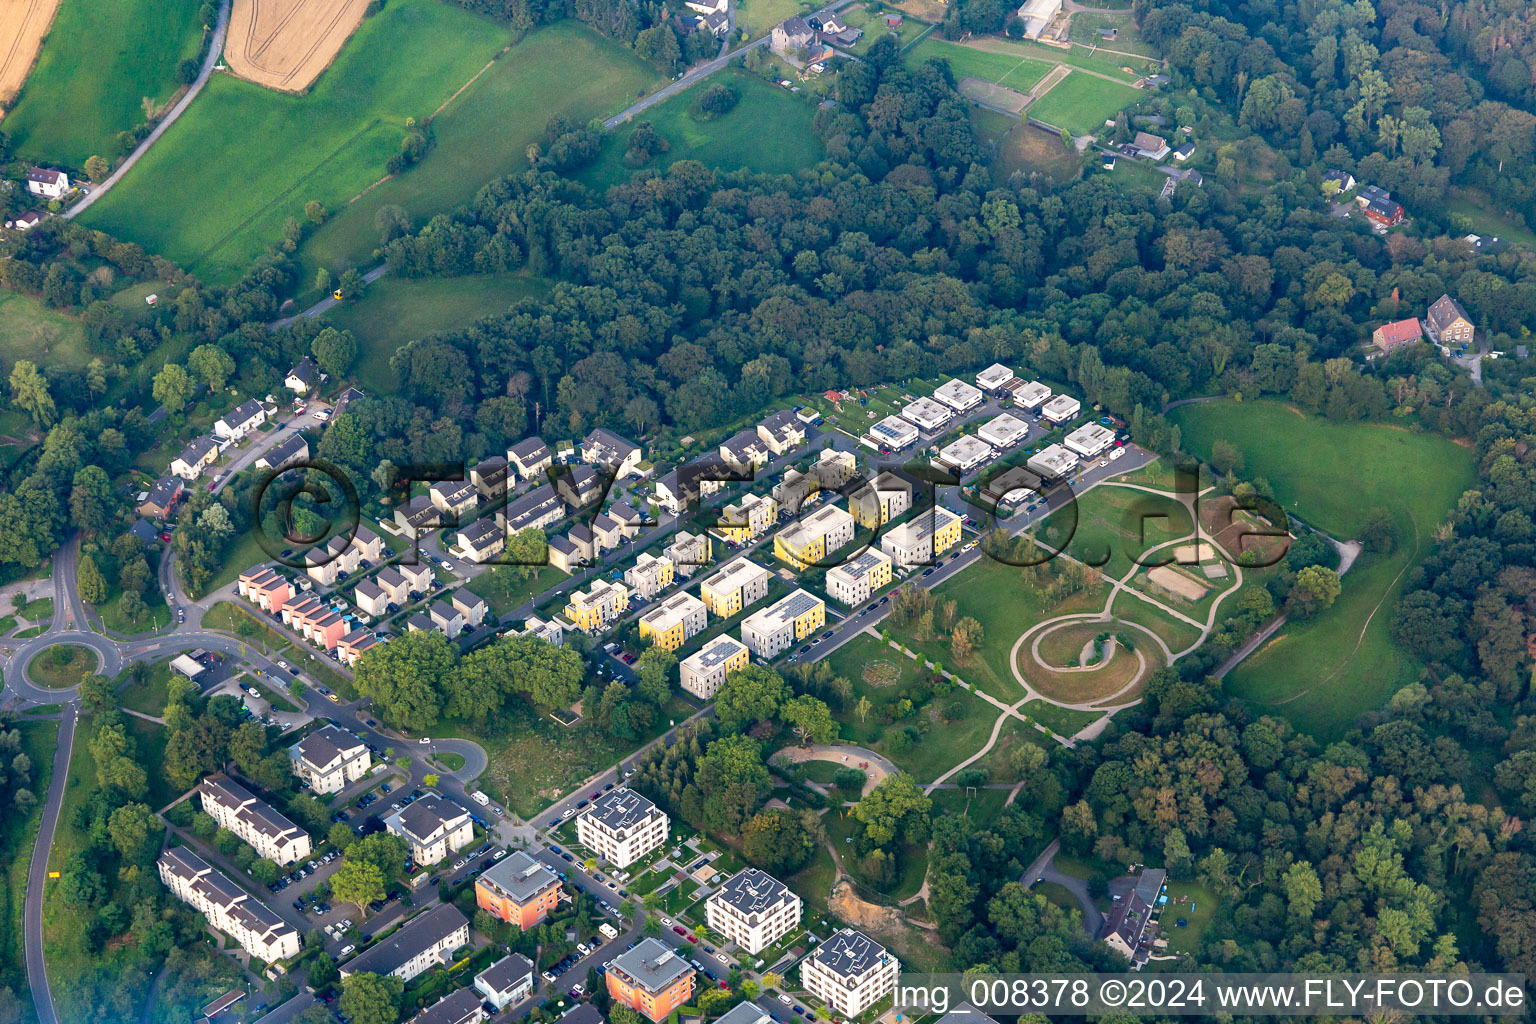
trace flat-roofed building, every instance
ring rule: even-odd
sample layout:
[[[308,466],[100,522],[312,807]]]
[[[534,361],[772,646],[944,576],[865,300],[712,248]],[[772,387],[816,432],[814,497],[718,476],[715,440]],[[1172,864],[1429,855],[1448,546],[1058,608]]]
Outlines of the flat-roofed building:
[[[289,960],[300,953],[301,943],[298,930],[186,847],[171,847],[160,855],[157,865],[160,879],[177,898],[198,910],[215,929],[231,937],[252,957],[267,963]]]
[[[877,591],[891,582],[893,578],[893,559],[878,548],[869,548],[852,560],[827,571],[825,578],[828,593],[834,600],[851,607],[869,599]]]
[[[920,397],[904,408],[900,413],[901,417],[926,432],[932,433],[942,428],[954,418],[954,411],[947,406],[927,397]]]
[[[1044,485],[1042,480],[1034,473],[1023,467],[1011,467],[988,481],[983,487],[982,496],[1001,508],[1013,508],[1032,499],[1040,493]]]
[[[748,493],[735,502],[726,505],[720,514],[715,528],[725,539],[739,543],[745,543],[759,536],[778,521],[778,504],[772,496]]]
[[[986,441],[971,435],[963,435],[941,449],[938,456],[938,461],[942,466],[959,473],[965,473],[983,464],[995,456],[996,452]]]
[[[962,518],[940,505],[920,511],[913,518],[884,533],[881,538],[881,547],[901,568],[930,563],[961,540]]]
[[[339,965],[340,976],[344,979],[356,973],[370,973],[397,977],[407,982],[433,967],[449,963],[454,951],[469,944],[469,921],[453,904],[439,904],[410,921],[372,947],[350,960]]]
[[[871,481],[849,496],[849,511],[858,525],[868,529],[877,529],[906,512],[912,506],[912,483],[890,471],[879,474]]]
[[[476,905],[496,918],[526,930],[543,921],[559,904],[561,889],[560,877],[547,866],[522,850],[513,852],[481,873],[475,880]]]
[[[667,841],[669,822],[668,815],[640,794],[626,788],[619,788],[603,794],[577,817],[577,836],[582,845],[597,853],[619,870],[627,867]]]
[[[712,563],[712,547],[711,538],[706,534],[694,534],[687,531],[679,531],[674,535],[672,544],[665,549],[665,555],[673,564],[675,574],[684,578],[690,577],[696,572]]]
[[[749,662],[749,649],[731,636],[722,634],[709,641],[698,651],[679,663],[680,684],[683,689],[705,700],[712,699],[729,674],[747,666]]]
[[[649,552],[643,552],[638,558],[636,564],[625,572],[624,581],[631,591],[644,600],[649,600],[674,582],[676,574],[674,565],[669,557],[655,555]]]
[[[917,441],[920,435],[917,427],[901,416],[893,415],[885,418],[872,425],[861,439],[863,443],[878,450],[898,451],[909,446]]]
[[[899,962],[881,946],[860,932],[845,927],[822,943],[801,965],[802,983],[805,989],[828,1005],[835,1013],[852,1018],[862,1013],[894,990],[900,970]]]
[[[313,848],[309,834],[220,771],[204,779],[199,789],[201,806],[218,824],[252,847],[259,856],[268,858],[283,866],[309,857]]]
[[[709,612],[721,618],[727,618],[767,596],[771,572],[744,557],[729,561],[717,572],[705,579],[701,584],[700,595]]]
[[[1028,381],[1012,387],[1013,399],[1016,405],[1028,411],[1033,411],[1038,409],[1052,398],[1052,390],[1047,386],[1037,381]]]
[[[741,639],[752,653],[765,660],[770,660],[820,629],[825,623],[825,603],[819,598],[803,589],[799,589],[770,606],[751,615],[742,622]]]
[[[534,615],[525,620],[522,631],[518,635],[542,640],[557,646],[563,646],[564,640],[564,629],[557,619],[546,621]]]
[[[639,636],[643,639],[649,639],[653,645],[672,652],[679,649],[687,640],[703,631],[707,623],[707,612],[703,602],[685,590],[673,595],[641,616],[639,620]]]
[[[574,591],[563,613],[573,627],[589,633],[601,630],[617,619],[628,608],[629,590],[624,584],[612,581],[595,580],[586,592]]]
[[[1069,422],[1077,417],[1081,411],[1081,401],[1063,394],[1055,396],[1045,403],[1041,408],[1043,418],[1055,425],[1059,425]]]
[[[738,872],[717,889],[706,902],[706,921],[709,927],[723,934],[749,953],[756,955],[792,932],[802,917],[802,900],[785,885],[761,870],[749,867]]]
[[[957,379],[952,379],[936,389],[933,395],[935,399],[959,413],[964,413],[981,405],[985,398],[981,390]]]
[[[1063,442],[1066,448],[1084,459],[1092,459],[1114,446],[1114,432],[1098,423],[1089,423],[1066,435]]]
[[[1027,468],[1040,476],[1042,480],[1047,483],[1065,478],[1079,465],[1079,459],[1076,454],[1059,444],[1052,444],[1028,459],[1026,463]]]
[[[363,778],[372,766],[372,758],[367,746],[359,737],[333,724],[327,724],[322,728],[308,734],[289,748],[294,773],[316,793],[329,794],[341,791],[347,784]]]
[[[976,375],[976,386],[984,392],[992,393],[1001,389],[1014,378],[1014,373],[1010,368],[999,363],[994,363]]]
[[[499,960],[475,976],[474,987],[486,1001],[500,1011],[529,997],[533,990],[534,967],[530,959],[519,953],[514,953]]]
[[[607,989],[612,1000],[625,1005],[653,1021],[660,1022],[689,1000],[694,991],[696,973],[688,961],[654,938],[645,938],[637,945],[616,958],[606,972]]]
[[[430,792],[417,800],[386,817],[383,822],[388,831],[405,839],[415,862],[422,866],[435,864],[473,842],[473,826],[470,813],[460,806]]]
[[[796,569],[803,571],[811,566],[824,563],[835,552],[853,540],[855,529],[854,518],[846,511],[829,503],[778,532],[774,539],[775,556]]]
[[[791,411],[785,410],[773,414],[758,424],[756,430],[758,436],[771,452],[777,455],[782,455],[804,443],[806,438],[804,425]]]
[[[1007,448],[1024,441],[1029,435],[1029,426],[1025,421],[1008,413],[1003,413],[981,426],[977,435],[984,441],[998,448]]]

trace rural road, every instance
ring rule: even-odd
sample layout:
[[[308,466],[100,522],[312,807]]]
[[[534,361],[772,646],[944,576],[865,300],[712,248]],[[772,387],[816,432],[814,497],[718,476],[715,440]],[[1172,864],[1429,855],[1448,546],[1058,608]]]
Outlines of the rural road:
[[[49,855],[69,774],[69,767],[76,725],[77,707],[72,704],[63,713],[48,792],[29,869],[24,916],[24,940],[28,980],[38,1024],[59,1024],[49,988],[43,954],[42,921],[42,898],[46,880]]]
[[[134,165],[188,107],[205,86],[222,52],[230,10],[230,0],[221,0],[216,23],[206,57],[198,76],[183,96],[140,144],[106,180],[91,190],[90,194],[62,215],[67,219],[72,219],[89,207],[115,185],[120,178]]]
[[[312,318],[323,314],[341,302],[332,295],[297,314],[274,321],[269,324],[269,329],[276,329],[289,326],[301,318]],[[362,276],[365,285],[373,283],[388,272],[388,265],[385,263],[371,269]]]

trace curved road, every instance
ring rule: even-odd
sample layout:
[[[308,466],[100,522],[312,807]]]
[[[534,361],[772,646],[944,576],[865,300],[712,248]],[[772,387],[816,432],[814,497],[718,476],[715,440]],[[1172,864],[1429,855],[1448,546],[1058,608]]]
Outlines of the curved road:
[[[222,52],[230,9],[230,0],[221,0],[216,23],[206,57],[197,77],[183,96],[140,144],[106,180],[92,189],[88,195],[62,215],[66,219],[72,219],[88,208],[117,183],[120,179],[148,150],[187,108],[205,86]]]
[[[42,927],[42,894],[46,879],[48,860],[68,777],[78,709],[72,703],[63,714],[47,797],[43,807],[40,829],[29,867],[26,899],[24,911],[24,939],[28,980],[38,1024],[59,1024],[49,988],[43,954]]]

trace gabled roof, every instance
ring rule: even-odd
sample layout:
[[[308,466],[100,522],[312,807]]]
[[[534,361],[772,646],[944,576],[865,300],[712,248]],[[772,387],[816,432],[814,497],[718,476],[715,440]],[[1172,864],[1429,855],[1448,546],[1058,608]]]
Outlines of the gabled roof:
[[[210,437],[198,437],[189,442],[180,453],[179,459],[189,465],[196,465],[213,452],[217,451],[218,443]]]
[[[245,423],[265,412],[261,403],[254,399],[249,399],[223,415],[220,419],[224,423],[235,426]]]
[[[1390,345],[1403,343],[1420,339],[1422,335],[1422,330],[1420,322],[1416,317],[1382,325],[1378,330],[1384,343]]]
[[[343,971],[348,974],[363,972],[388,975],[412,959],[425,949],[438,945],[460,928],[467,926],[469,920],[452,904],[440,904],[416,918],[375,946],[343,965]]]
[[[1429,306],[1426,318],[1438,331],[1452,324],[1458,319],[1463,319],[1470,323],[1470,318],[1457,300],[1447,294],[1443,295]]]
[[[318,367],[311,357],[305,355],[290,371],[287,377],[294,378],[307,385],[314,381],[318,375]]]

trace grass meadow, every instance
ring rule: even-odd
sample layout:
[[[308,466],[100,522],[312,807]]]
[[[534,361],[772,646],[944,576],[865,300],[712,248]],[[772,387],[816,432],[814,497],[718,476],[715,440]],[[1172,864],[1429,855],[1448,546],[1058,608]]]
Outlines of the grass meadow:
[[[63,0],[14,110],[5,116],[4,131],[11,136],[13,152],[29,160],[79,169],[92,154],[111,159],[120,153],[116,135],[147,120],[143,99],[162,105],[180,88],[174,72],[179,61],[199,56],[204,28],[196,19],[203,0],[116,0],[112,3]]]
[[[0,290],[0,367],[8,378],[11,367],[19,360],[29,360],[41,367],[60,365],[76,368],[84,367],[94,355],[88,348],[82,325],[78,318],[46,307],[37,299],[14,292]]]
[[[737,105],[725,115],[709,120],[699,120],[688,109],[700,93],[690,89],[644,112],[637,120],[650,121],[658,133],[671,145],[669,150],[636,169],[625,163],[624,156],[633,124],[618,128],[606,139],[599,161],[579,176],[582,181],[599,190],[625,181],[638,169],[666,167],[680,159],[696,160],[721,170],[749,169],[769,174],[790,173],[812,166],[823,156],[821,143],[812,130],[814,107],[794,94],[747,73],[731,70],[710,80],[730,85],[740,95]]]
[[[931,59],[946,59],[957,80],[964,77],[974,77],[1025,93],[1050,71],[1054,62],[1019,53],[985,50],[949,42],[931,36],[908,51],[905,58],[907,65],[914,68]]]
[[[368,262],[378,243],[375,221],[379,208],[397,204],[419,223],[470,200],[483,185],[527,168],[527,146],[540,139],[550,118],[561,114],[579,124],[618,112],[661,79],[654,69],[628,50],[569,19],[530,32],[443,109],[432,122],[434,146],[413,170],[384,182],[335,214],[307,240],[300,254],[306,288],[320,266],[330,268],[334,279],[344,268]],[[383,173],[381,161],[373,180]]]
[[[491,21],[437,0],[393,0],[381,13],[364,20],[335,61],[306,95],[281,94],[224,74],[211,80],[206,90],[124,180],[80,218],[88,224],[168,256],[207,282],[229,283],[280,238],[287,217],[301,217],[305,203],[316,199],[334,211],[382,176],[386,159],[398,150],[407,117],[424,118],[468,80],[508,42],[509,32]],[[432,174],[419,167],[414,173],[425,186]],[[478,184],[461,183],[466,198]]]
[[[1074,71],[1028,108],[1028,115],[1069,131],[1076,135],[1089,134],[1101,128],[1105,122],[1140,97],[1139,90],[1091,75]]]
[[[1391,643],[1390,625],[1409,570],[1429,551],[1435,527],[1475,479],[1471,452],[1447,439],[1388,425],[1334,422],[1306,415],[1285,403],[1221,401],[1183,407],[1173,413],[1191,450],[1208,454],[1215,439],[1229,439],[1245,456],[1244,478],[1257,481],[1285,509],[1340,540],[1356,536],[1366,517],[1376,506],[1388,509],[1397,524],[1397,548],[1385,555],[1364,554],[1344,578],[1342,593],[1333,606],[1310,620],[1288,622],[1276,636],[1228,675],[1227,688],[1268,712],[1281,714],[1321,739],[1334,739],[1349,727],[1357,713],[1377,707],[1397,689],[1417,676],[1418,663]]]

